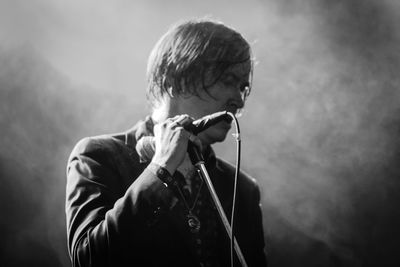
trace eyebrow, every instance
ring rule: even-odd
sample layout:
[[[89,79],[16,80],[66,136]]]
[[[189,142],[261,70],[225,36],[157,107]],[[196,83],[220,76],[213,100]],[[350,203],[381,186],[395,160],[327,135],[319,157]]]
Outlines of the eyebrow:
[[[224,74],[223,77],[228,78],[226,77],[231,77],[235,79],[236,81],[247,80],[248,80],[246,76],[248,75],[246,74],[242,75],[244,76],[239,76],[237,75],[233,72],[228,72]]]
[[[241,77],[237,75],[233,72],[228,72],[222,77],[227,78],[232,78],[236,81],[234,82],[240,83],[238,82],[245,81],[239,86],[243,87],[241,86],[249,86],[250,84],[249,79],[245,79],[244,77],[246,77],[246,74]]]

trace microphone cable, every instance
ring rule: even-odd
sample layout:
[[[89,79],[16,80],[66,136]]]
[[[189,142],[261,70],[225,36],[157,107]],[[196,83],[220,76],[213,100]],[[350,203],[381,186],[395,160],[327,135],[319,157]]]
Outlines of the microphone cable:
[[[235,266],[234,265],[234,239],[235,241],[234,232],[234,220],[235,208],[237,189],[238,178],[240,169],[241,151],[241,142],[240,129],[238,121],[236,117],[233,113],[229,112],[227,112],[228,115],[232,117],[233,120],[235,125],[236,133],[232,134],[236,141],[236,162],[235,173],[234,184],[232,202],[231,221],[230,219],[231,229],[230,251],[231,263],[231,267]]]

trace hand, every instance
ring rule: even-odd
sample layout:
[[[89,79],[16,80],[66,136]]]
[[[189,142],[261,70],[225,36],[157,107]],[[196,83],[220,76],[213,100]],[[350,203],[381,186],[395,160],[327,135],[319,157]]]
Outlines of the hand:
[[[190,140],[201,147],[201,142],[199,138],[191,133],[185,130],[184,127],[192,123],[194,119],[186,115],[180,115],[170,118],[154,126],[155,146],[155,153],[152,162],[153,162],[167,169],[171,175],[172,175],[181,164],[185,158],[187,151],[188,141]]]

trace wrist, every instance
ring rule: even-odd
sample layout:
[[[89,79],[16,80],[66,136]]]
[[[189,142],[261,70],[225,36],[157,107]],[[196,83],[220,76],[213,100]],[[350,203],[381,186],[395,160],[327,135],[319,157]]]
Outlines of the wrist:
[[[151,162],[167,170],[171,176],[174,174],[178,166],[175,166],[175,164],[173,164],[167,161],[160,159],[159,158],[155,156],[152,160]]]
[[[155,162],[151,162],[148,167],[162,182],[169,186],[169,185],[173,185],[174,180],[169,170],[163,166],[162,166]]]

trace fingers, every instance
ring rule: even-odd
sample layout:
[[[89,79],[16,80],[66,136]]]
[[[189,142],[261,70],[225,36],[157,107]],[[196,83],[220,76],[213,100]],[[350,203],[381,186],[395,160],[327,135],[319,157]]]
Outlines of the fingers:
[[[172,174],[183,161],[187,152],[188,141],[190,141],[201,149],[201,142],[199,138],[191,132],[186,130],[185,127],[193,122],[193,118],[187,115],[180,115],[167,119],[159,124],[154,125],[155,149],[153,160],[162,166],[166,165],[168,169]]]
[[[186,114],[182,114],[184,115],[178,115],[167,119],[163,122],[162,122],[160,126],[165,129],[169,128],[174,132],[178,133],[179,139],[192,142],[198,146],[200,145],[201,147],[201,142],[199,138],[195,135],[193,135],[189,130],[188,132],[185,128],[191,124],[194,120],[193,118]]]
[[[189,115],[185,114],[183,115],[179,115],[172,118],[171,117],[172,125],[172,126],[179,127],[185,127],[191,124],[193,120]]]
[[[185,130],[185,127],[191,125],[194,120],[193,118],[186,114],[183,115],[179,115],[172,118],[174,126],[176,127],[180,127],[182,137],[183,137],[188,140],[186,141],[190,141],[193,143],[201,149],[202,145],[200,139],[195,135],[192,132]]]

